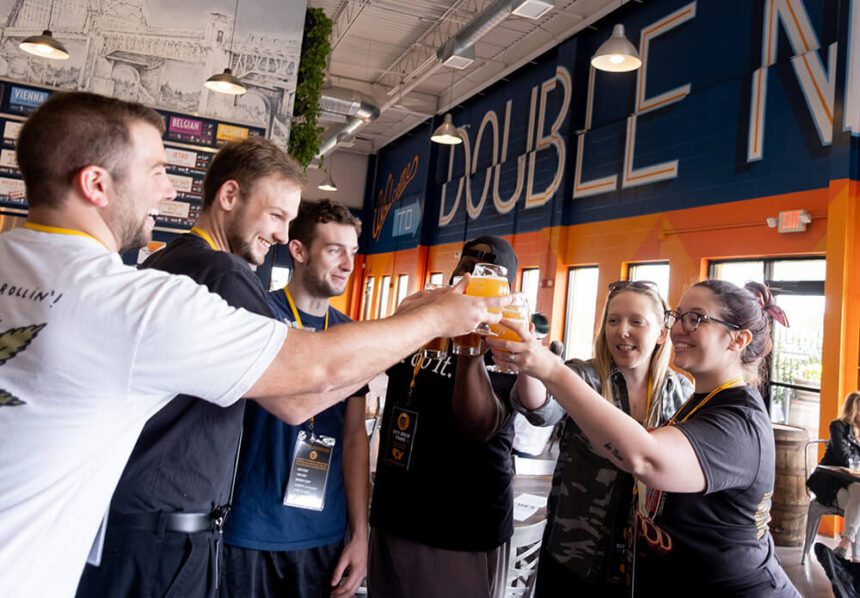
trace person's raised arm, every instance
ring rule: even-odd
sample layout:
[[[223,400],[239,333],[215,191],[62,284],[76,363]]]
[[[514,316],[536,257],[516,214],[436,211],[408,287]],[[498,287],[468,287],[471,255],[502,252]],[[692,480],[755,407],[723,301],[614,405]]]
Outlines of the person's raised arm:
[[[537,343],[527,342],[518,343],[490,338],[487,342],[491,345],[496,363],[512,366],[539,379],[585,434],[595,449],[621,469],[632,474],[649,486],[673,492],[698,492],[705,490],[705,478],[696,454],[686,436],[677,428],[667,427],[648,432],[634,419],[610,404],[545,347]],[[528,330],[517,322],[505,320],[501,323],[527,340],[531,336]]]
[[[294,412],[302,401],[293,401],[290,395],[305,395],[311,393],[325,393],[312,404],[315,413],[339,401],[349,393],[331,391],[355,386],[389,367],[436,336],[456,336],[471,331],[481,322],[497,322],[500,316],[487,308],[502,306],[510,300],[506,297],[488,298],[469,297],[463,294],[468,276],[453,289],[434,292],[407,311],[383,320],[342,324],[325,331],[312,333],[299,330],[291,330],[277,356],[245,396],[255,399],[268,410],[285,421],[303,421],[313,414],[304,412],[298,415]]]
[[[506,415],[504,407],[495,393],[483,361],[484,357],[483,353],[478,356],[458,356],[456,370],[452,403],[452,410],[459,429],[465,437],[482,442],[493,436],[499,428]]]

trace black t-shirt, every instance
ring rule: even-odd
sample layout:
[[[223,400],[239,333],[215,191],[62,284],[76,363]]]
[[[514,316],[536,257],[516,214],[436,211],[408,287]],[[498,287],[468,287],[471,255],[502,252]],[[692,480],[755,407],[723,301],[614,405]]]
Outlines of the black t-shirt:
[[[677,427],[687,438],[695,451],[706,481],[706,491],[699,493],[663,493],[663,502],[654,521],[659,530],[649,530],[650,535],[665,547],[671,542],[671,549],[667,552],[656,550],[640,535],[638,542],[643,558],[637,569],[641,576],[638,586],[642,596],[671,594],[696,590],[700,595],[797,596],[775,559],[773,541],[768,530],[769,514],[774,483],[775,451],[772,426],[758,390],[747,386],[722,390],[686,421],[680,421],[707,396],[696,393],[679,412]]]
[[[514,433],[513,420],[509,412],[497,433],[485,443],[466,439],[460,432],[452,410],[453,388],[457,357],[449,356],[444,359],[426,359],[422,370],[418,373],[412,399],[408,400],[409,386],[420,354],[416,353],[388,370],[389,381],[380,435],[380,446],[371,513],[371,526],[389,534],[436,548],[465,551],[486,551],[494,549],[509,539],[513,532],[513,511],[511,451]],[[414,438],[408,468],[392,463],[388,457],[393,447],[392,433],[403,421],[393,415],[397,409],[413,414]],[[490,373],[491,380],[496,393],[506,407],[515,376]]]
[[[129,459],[113,497],[111,510],[122,514],[155,511],[207,512],[228,500],[237,448],[245,408],[242,400],[226,408],[187,395],[178,395],[147,422]],[[203,238],[188,234],[173,240],[163,249],[149,257],[141,267],[187,275],[223,298],[233,307],[241,307],[258,314],[272,317],[262,283],[244,260],[230,253],[212,250]]]

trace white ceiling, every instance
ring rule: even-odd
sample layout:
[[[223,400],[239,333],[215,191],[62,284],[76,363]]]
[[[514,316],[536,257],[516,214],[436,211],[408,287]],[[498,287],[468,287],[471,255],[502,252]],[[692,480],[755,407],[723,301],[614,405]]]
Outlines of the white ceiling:
[[[308,7],[322,8],[334,21],[328,85],[360,91],[371,102],[383,111],[377,120],[363,125],[356,131],[354,143],[348,148],[342,144],[336,149],[362,153],[374,153],[431,116],[465,100],[619,7],[630,0],[555,0],[555,7],[541,19],[535,21],[511,15],[484,35],[475,45],[475,62],[461,71],[438,65],[435,59],[436,49],[494,1],[492,0],[308,0]],[[336,132],[344,123],[321,123],[329,128],[323,138]]]

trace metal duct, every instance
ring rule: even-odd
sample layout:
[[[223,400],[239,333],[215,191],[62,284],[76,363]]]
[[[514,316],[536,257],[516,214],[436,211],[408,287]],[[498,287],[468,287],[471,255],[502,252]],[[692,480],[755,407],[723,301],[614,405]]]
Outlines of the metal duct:
[[[343,126],[336,129],[321,144],[316,156],[322,157],[335,148],[341,136],[351,136],[364,123],[376,120],[380,114],[380,108],[366,100],[360,92],[343,88],[331,88],[322,90],[320,102],[321,114],[339,115],[347,122]]]
[[[450,38],[436,51],[437,59],[442,62],[452,55],[461,54],[512,13],[514,8],[514,0],[496,0]]]
[[[436,51],[434,60],[425,61],[421,68],[431,68],[401,89],[382,107],[382,111],[388,109],[438,69],[443,61],[455,54],[460,54],[511,14],[516,5],[522,2],[517,0],[496,0],[439,47]],[[372,118],[360,118],[358,112],[342,127],[332,132],[322,143],[317,156],[321,158],[337,146],[339,136],[343,135],[350,136],[368,120],[376,120],[381,110],[373,106],[376,111]],[[349,90],[332,90],[324,90],[321,105],[326,112],[337,112],[322,102],[328,99],[335,105],[352,107],[356,100],[351,94],[358,94]],[[342,95],[342,91],[348,92]]]
[[[320,112],[341,115],[348,117],[355,117],[367,121],[375,120],[379,115],[379,111],[378,107],[366,100],[360,92],[343,88],[332,88],[322,90],[320,101]]]

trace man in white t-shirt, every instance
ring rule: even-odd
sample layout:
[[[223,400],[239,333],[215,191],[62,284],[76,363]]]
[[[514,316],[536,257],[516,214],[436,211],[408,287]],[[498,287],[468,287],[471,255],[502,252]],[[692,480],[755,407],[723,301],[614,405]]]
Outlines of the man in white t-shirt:
[[[226,406],[246,395],[289,423],[297,424],[340,400],[374,375],[435,336],[464,334],[480,322],[500,319],[487,311],[503,301],[472,298],[457,292],[425,293],[407,302],[399,314],[386,320],[341,325],[319,334],[288,330],[282,323],[232,307],[189,279],[154,270],[139,271],[123,265],[116,251],[136,248],[150,240],[157,205],[176,196],[165,171],[161,116],[142,106],[92,94],[76,92],[54,95],[32,114],[19,135],[17,152],[31,210],[25,227],[0,235],[0,563],[0,596],[73,596],[80,574],[122,468],[145,421],[179,392]],[[294,210],[283,220],[286,229],[300,201],[296,192]]]

